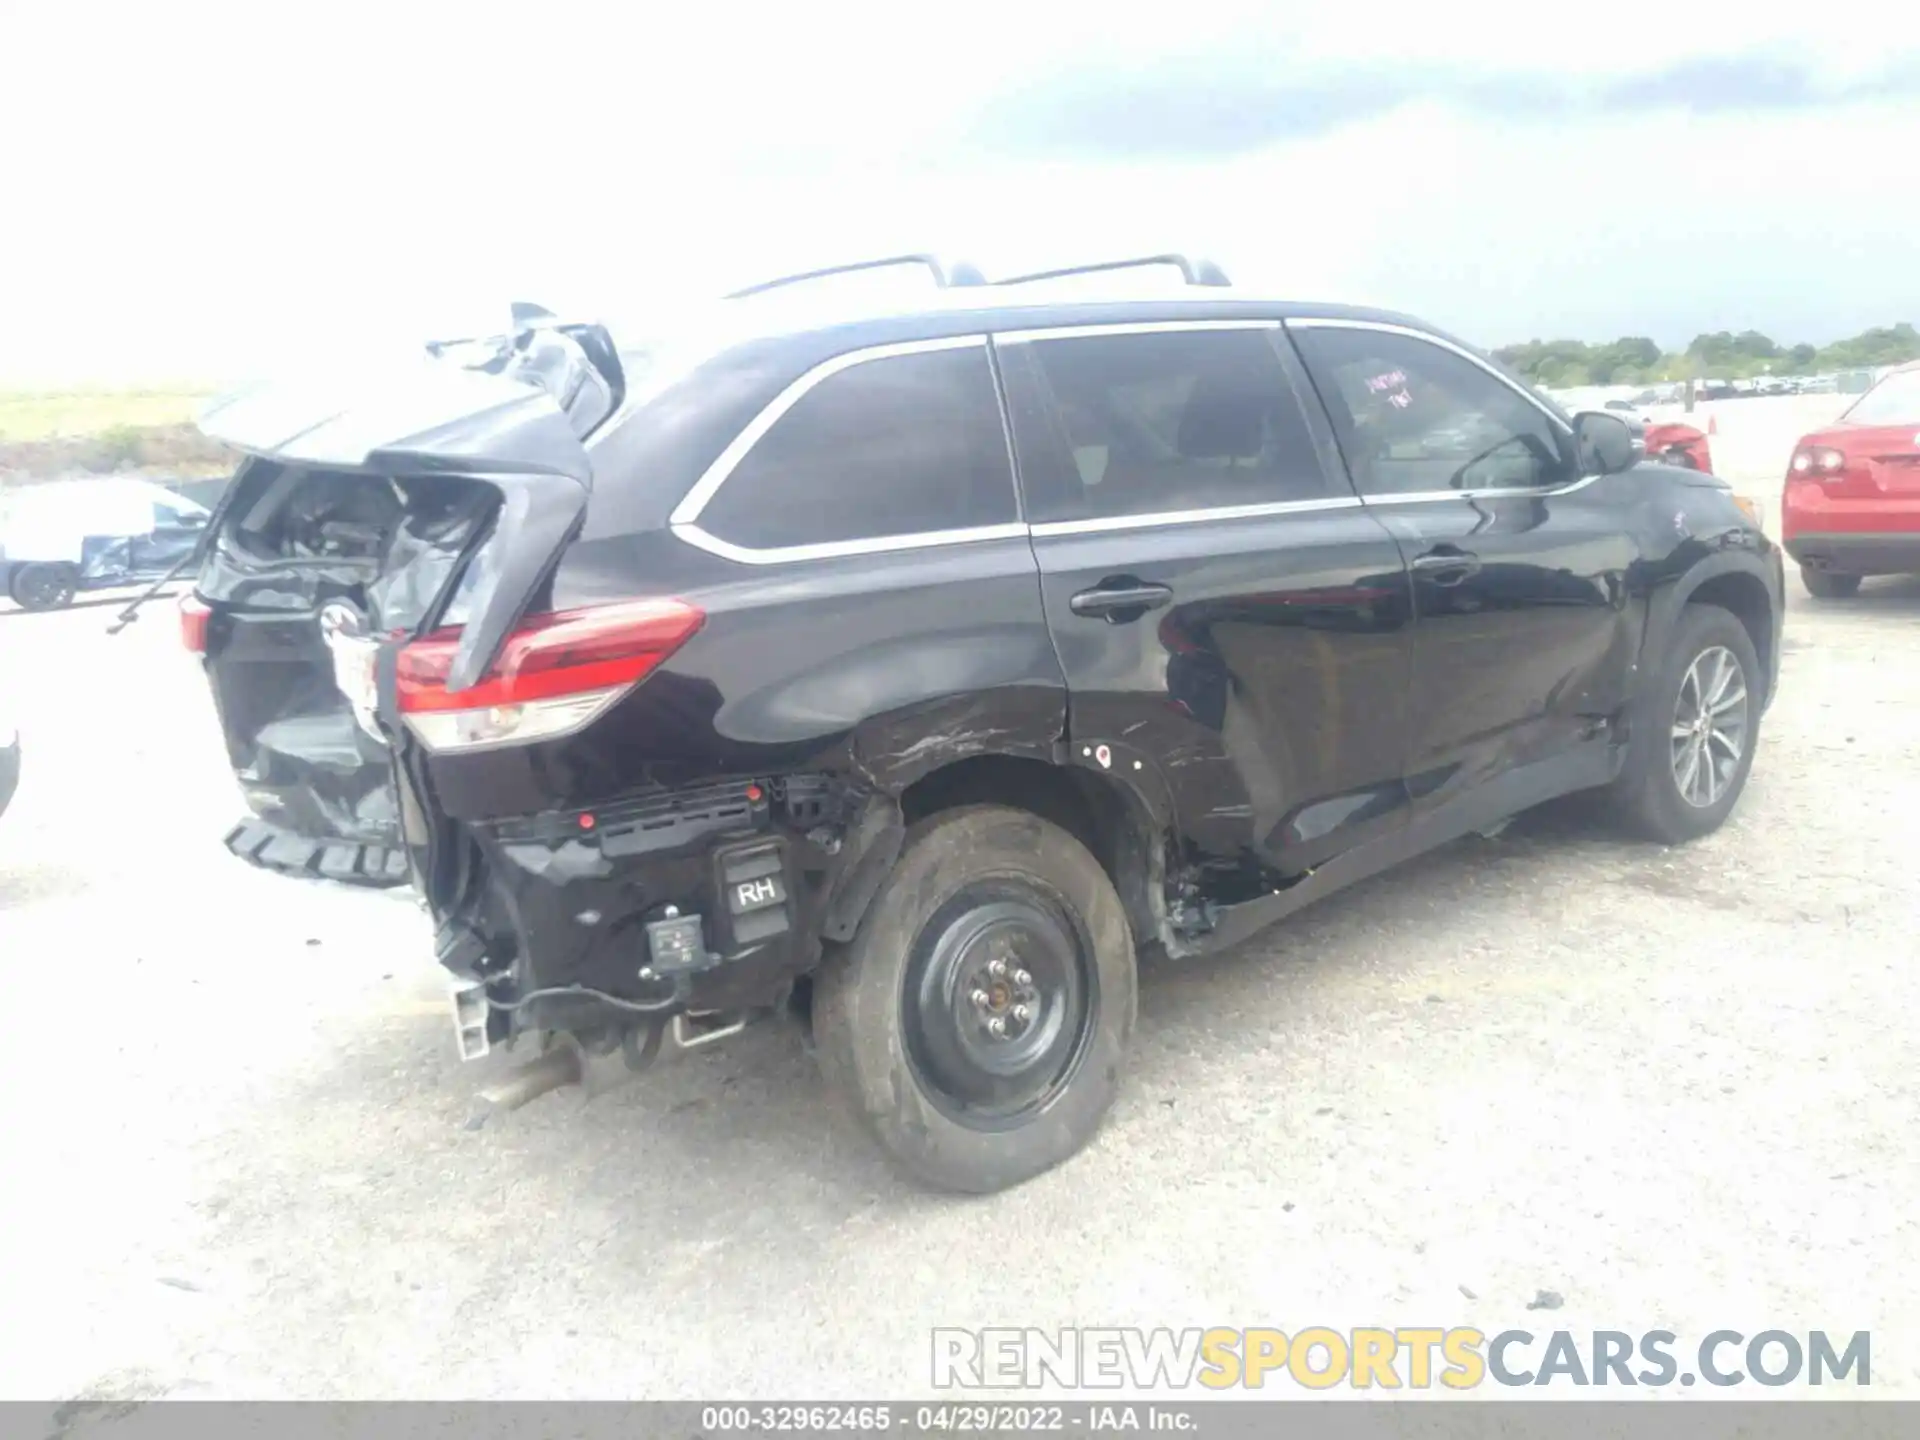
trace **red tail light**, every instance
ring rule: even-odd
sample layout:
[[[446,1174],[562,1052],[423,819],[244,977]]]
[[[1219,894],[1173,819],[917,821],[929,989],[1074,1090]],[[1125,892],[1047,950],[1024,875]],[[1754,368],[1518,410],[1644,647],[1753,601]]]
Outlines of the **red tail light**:
[[[551,738],[585,727],[684,644],[704,623],[704,611],[678,600],[652,598],[530,617],[507,638],[492,666],[474,687],[454,693],[444,687],[462,633],[457,628],[435,632],[404,645],[396,660],[396,699],[409,725],[431,749],[442,750],[474,749]]]
[[[208,646],[208,630],[211,612],[209,607],[195,595],[190,592],[181,597],[178,607],[182,642],[186,650],[195,654],[205,654]]]

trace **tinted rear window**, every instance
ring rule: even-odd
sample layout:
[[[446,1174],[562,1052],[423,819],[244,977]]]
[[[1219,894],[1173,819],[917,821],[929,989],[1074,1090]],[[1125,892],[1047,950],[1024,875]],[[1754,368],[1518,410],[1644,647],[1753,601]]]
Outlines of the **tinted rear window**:
[[[697,524],[721,540],[756,550],[931,533],[1014,522],[1018,515],[1008,447],[988,357],[983,344],[865,360],[826,377],[803,395],[755,444],[701,511]]]

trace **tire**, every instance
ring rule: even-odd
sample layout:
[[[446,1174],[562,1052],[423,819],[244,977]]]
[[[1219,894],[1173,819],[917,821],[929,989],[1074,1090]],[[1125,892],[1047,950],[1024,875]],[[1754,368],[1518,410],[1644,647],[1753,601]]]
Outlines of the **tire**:
[[[19,566],[12,574],[9,586],[11,597],[23,610],[44,611],[64,608],[72,603],[78,587],[78,571],[73,565],[65,563],[30,563]]]
[[[1856,594],[1861,587],[1862,576],[1825,570],[1815,570],[1803,566],[1800,571],[1803,582],[1809,594],[1817,598],[1828,599],[1848,598]]]
[[[1608,793],[1615,814],[1634,834],[1666,844],[1682,844],[1717,830],[1737,802],[1749,775],[1757,743],[1764,696],[1763,673],[1749,635],[1734,614],[1719,607],[1700,603],[1683,609],[1663,665],[1635,708],[1626,765]],[[1682,724],[1694,725],[1698,695],[1716,693],[1715,677],[1729,660],[1739,672],[1716,690],[1720,697],[1714,734],[1702,740],[1687,740],[1676,733]],[[1738,719],[1738,754],[1729,762],[1728,736]],[[1713,759],[1711,773],[1688,764],[1687,752],[1697,752],[1700,766]],[[1735,685],[1743,698],[1737,717],[1730,707]]]
[[[826,1078],[899,1168],[926,1185],[974,1195],[1001,1191],[1041,1174],[1078,1152],[1096,1133],[1115,1097],[1136,1017],[1137,979],[1132,935],[1111,880],[1083,845],[1062,829],[1025,811],[983,805],[944,812],[912,827],[893,869],[848,946],[830,953],[816,978],[812,1011],[816,1052]],[[1009,1033],[993,1038],[988,1027],[996,1018]],[[993,963],[1002,965],[1000,981],[986,973]]]

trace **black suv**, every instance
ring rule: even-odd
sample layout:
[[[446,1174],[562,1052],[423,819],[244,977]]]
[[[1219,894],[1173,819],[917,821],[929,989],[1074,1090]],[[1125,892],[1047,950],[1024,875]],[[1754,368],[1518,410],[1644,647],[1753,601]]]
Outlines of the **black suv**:
[[[698,326],[628,349],[603,328],[520,306],[505,336],[432,345],[405,374],[368,379],[358,396],[267,390],[229,399],[205,423],[248,456],[208,532],[182,626],[209,674],[235,766],[257,814],[230,842],[259,864],[352,880],[411,879],[432,913],[466,1056],[534,1031],[551,1077],[715,1039],[764,1014],[794,1013],[853,1109],[908,1172],[940,1186],[986,1192],[1030,1178],[1084,1145],[1113,1101],[1136,1012],[1136,955],[1218,951],[1329,892],[1557,795],[1602,791],[1641,832],[1671,844],[1716,829],[1741,794],[1779,667],[1782,559],[1719,479],[1643,461],[1618,417],[1566,414],[1476,349],[1402,315],[1246,297],[1206,262],[1151,256],[1184,278],[1157,298],[1104,298],[1058,272],[999,281],[915,255],[932,279],[909,303],[853,302],[814,272],[728,297]]]

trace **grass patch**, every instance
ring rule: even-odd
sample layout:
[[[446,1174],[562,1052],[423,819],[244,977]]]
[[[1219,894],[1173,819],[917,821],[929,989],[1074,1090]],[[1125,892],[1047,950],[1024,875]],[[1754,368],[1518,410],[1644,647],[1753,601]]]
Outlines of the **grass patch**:
[[[56,392],[0,392],[0,440],[20,442],[132,432],[191,423],[204,405],[217,393],[211,388],[182,387],[161,389],[115,390],[79,390]]]
[[[34,391],[0,391],[0,481],[133,471],[160,471],[179,476],[213,475],[230,471],[235,457],[199,432],[194,422],[201,409],[218,393],[214,388],[181,385],[132,389],[81,389]]]

